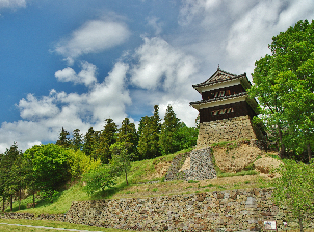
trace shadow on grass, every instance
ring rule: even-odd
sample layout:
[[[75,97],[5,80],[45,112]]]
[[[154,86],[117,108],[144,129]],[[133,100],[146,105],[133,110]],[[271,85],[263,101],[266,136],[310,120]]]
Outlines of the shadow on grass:
[[[109,188],[108,188],[103,191],[96,192],[95,194],[91,196],[91,199],[94,200],[104,199],[108,199],[115,194],[133,185],[131,184],[127,185],[126,182],[122,182],[124,183],[119,184],[116,186]]]
[[[33,196],[31,195],[26,198],[21,200],[21,204],[19,208],[19,202],[17,201],[13,202],[12,209],[12,211],[10,211],[10,206],[8,205],[5,210],[4,212],[8,213],[26,209],[33,208]],[[35,199],[35,208],[44,207],[49,205],[52,203],[51,200],[39,198],[41,197],[38,194]],[[52,200],[53,202],[57,201],[62,194],[62,190],[61,192],[56,193]]]

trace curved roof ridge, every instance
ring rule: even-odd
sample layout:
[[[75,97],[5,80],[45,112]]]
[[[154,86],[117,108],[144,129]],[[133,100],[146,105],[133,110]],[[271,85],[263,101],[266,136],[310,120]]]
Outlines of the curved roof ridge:
[[[245,73],[238,75],[231,73],[221,69],[218,67],[214,74],[209,78],[205,81],[199,84],[193,85],[192,86],[193,88],[198,87],[209,85],[211,85],[215,83],[218,83],[232,80],[241,78],[242,76],[246,77],[246,73]]]

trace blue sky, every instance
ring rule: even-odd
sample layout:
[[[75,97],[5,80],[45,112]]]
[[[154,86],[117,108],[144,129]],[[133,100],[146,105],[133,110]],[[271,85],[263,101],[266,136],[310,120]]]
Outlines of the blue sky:
[[[119,125],[126,116],[137,124],[142,116],[151,115],[155,104],[160,105],[160,116],[163,117],[167,104],[172,105],[178,117],[190,127],[199,113],[188,105],[190,101],[200,100],[201,96],[190,86],[204,81],[214,73],[219,63],[221,69],[237,74],[247,73],[250,80],[255,61],[269,52],[267,46],[271,42],[271,38],[301,20],[314,18],[314,2],[310,0],[261,1],[247,0],[128,0],[0,0],[0,79],[1,83],[0,100],[1,109],[0,120],[0,152],[4,152],[15,140],[23,151],[35,144],[47,143],[56,140],[62,127],[70,132],[78,128],[84,134],[91,125],[98,130],[102,129],[105,119],[110,117]]]

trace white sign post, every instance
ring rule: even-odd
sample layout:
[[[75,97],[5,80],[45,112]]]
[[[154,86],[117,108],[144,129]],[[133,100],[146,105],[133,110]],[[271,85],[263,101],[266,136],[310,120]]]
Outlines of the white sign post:
[[[264,227],[266,231],[269,230],[273,230],[277,231],[277,225],[276,221],[264,221]]]

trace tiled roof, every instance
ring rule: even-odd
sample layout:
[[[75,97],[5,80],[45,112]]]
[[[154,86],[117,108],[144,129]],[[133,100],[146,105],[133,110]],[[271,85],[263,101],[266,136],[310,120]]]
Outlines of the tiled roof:
[[[192,86],[193,88],[206,86],[208,85],[212,85],[218,83],[220,83],[233,80],[239,79],[245,77],[246,79],[246,73],[239,75],[233,74],[220,69],[219,67],[218,67],[216,72],[208,79],[204,82],[199,84],[193,85]]]
[[[225,100],[239,97],[243,96],[247,96],[247,92],[240,92],[242,93],[234,94],[235,95],[224,96],[216,98],[205,100],[198,101],[194,102],[190,102],[189,104],[190,106],[193,105],[197,105],[213,102],[221,101]]]

